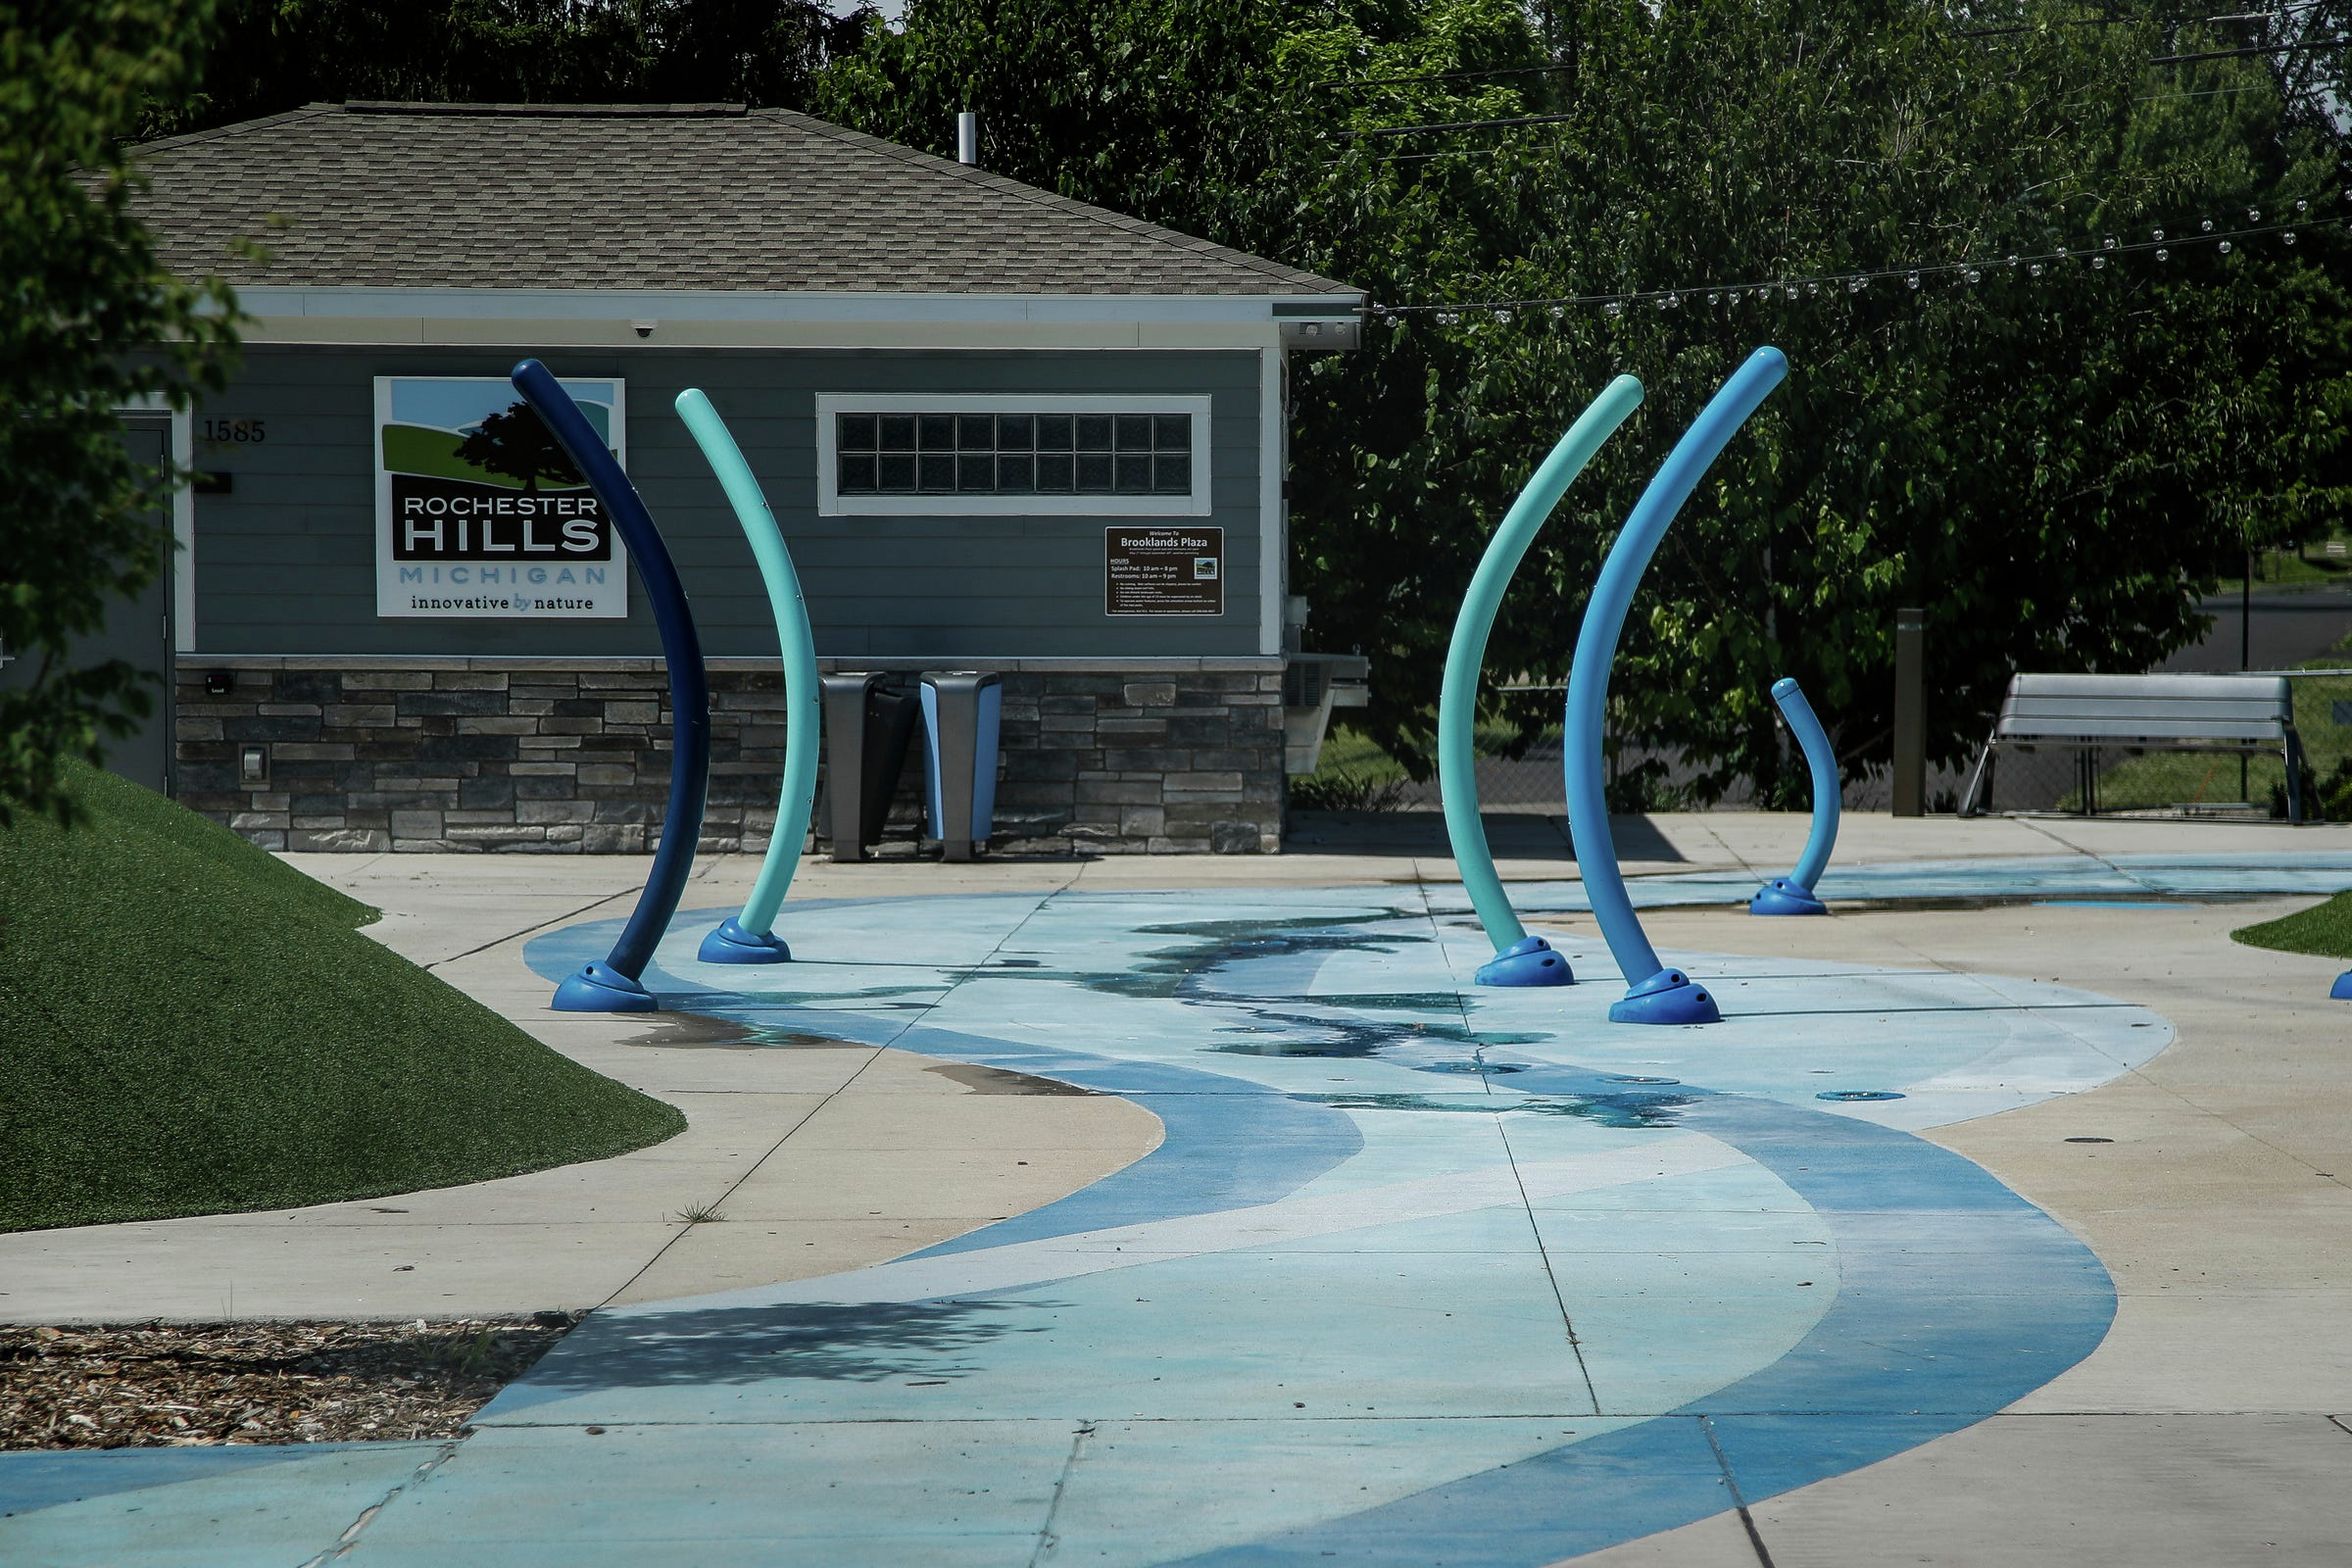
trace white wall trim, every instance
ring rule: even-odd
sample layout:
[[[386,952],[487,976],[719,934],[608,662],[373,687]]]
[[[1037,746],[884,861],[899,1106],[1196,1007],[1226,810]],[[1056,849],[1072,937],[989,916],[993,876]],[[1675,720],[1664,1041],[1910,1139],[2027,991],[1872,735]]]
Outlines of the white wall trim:
[[[173,531],[178,548],[174,553],[172,575],[174,654],[192,654],[196,647],[197,622],[195,499],[192,482],[175,488],[172,504]],[[171,443],[174,465],[184,469],[193,468],[193,416],[191,408],[172,410]]]
[[[820,654],[817,662],[821,672],[879,670],[893,672],[968,669],[1054,673],[1121,672],[1211,672],[1276,674],[1288,661],[1250,655],[1116,655],[1061,656],[964,654],[927,656]],[[540,671],[581,670],[661,673],[667,667],[664,659],[647,656],[253,654],[217,652],[201,656],[205,667],[227,669]],[[768,673],[779,667],[776,657],[712,656],[705,661],[710,671]]]
[[[1082,516],[1089,517],[1209,516],[1212,512],[1211,398],[1204,395],[886,394],[816,393],[817,509],[819,515],[908,516]],[[847,413],[1114,413],[1189,414],[1193,445],[1193,485],[1191,495],[1020,494],[839,494],[835,415]]]
[[[1020,294],[716,290],[564,290],[443,288],[296,287],[250,285],[237,290],[241,308],[258,318],[421,318],[480,321],[620,320],[722,322],[923,323],[1250,323],[1355,320],[1365,298],[1359,294],[1282,296],[1103,294]]]
[[[176,547],[170,565],[174,654],[189,654],[195,651],[196,625],[196,547],[194,493],[189,483],[174,488],[171,500],[171,520]],[[149,395],[118,407],[122,415],[169,416],[169,452],[173,466],[183,471],[193,467],[193,416],[190,408],[173,409],[161,397]]]
[[[1288,427],[1284,394],[1284,351],[1276,346],[1260,350],[1260,459],[1259,654],[1276,655],[1282,652],[1283,615],[1287,586],[1284,569],[1288,555],[1287,509],[1282,495],[1287,467]]]

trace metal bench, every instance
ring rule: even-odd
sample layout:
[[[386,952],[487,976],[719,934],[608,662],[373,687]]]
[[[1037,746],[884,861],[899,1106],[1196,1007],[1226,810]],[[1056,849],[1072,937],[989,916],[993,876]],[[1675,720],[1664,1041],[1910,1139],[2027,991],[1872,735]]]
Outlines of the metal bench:
[[[2016,674],[1961,805],[1961,816],[1980,814],[1990,790],[1996,754],[2004,748],[2074,747],[2082,755],[2082,797],[2085,815],[2096,812],[2096,749],[2216,751],[2243,754],[2277,751],[2283,757],[2289,821],[2303,820],[2300,782],[2302,749],[2295,726],[2289,682],[2284,676],[2223,674],[2071,675]]]

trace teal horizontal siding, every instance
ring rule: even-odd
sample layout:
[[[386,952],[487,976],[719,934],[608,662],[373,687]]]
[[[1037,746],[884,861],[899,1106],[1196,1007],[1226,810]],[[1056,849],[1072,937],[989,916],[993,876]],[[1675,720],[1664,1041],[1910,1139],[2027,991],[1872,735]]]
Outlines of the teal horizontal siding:
[[[628,468],[662,529],[694,606],[705,648],[712,656],[769,656],[776,639],[750,549],[670,403],[680,388],[699,384],[726,416],[785,531],[808,596],[820,656],[1221,657],[1255,653],[1259,615],[1259,359],[1247,351],[680,351],[650,348],[619,353],[543,353],[559,376],[626,379]],[[643,657],[660,653],[653,621],[633,584],[628,620],[535,624],[377,618],[374,613],[373,376],[505,374],[517,351],[253,345],[232,387],[195,411],[199,438],[206,418],[262,418],[265,442],[197,449],[196,466],[233,475],[232,494],[195,498],[198,653]],[[974,516],[818,516],[814,398],[819,392],[1210,396],[1211,514],[1204,517]],[[1103,614],[1103,527],[1166,524],[1225,529],[1226,612],[1220,617],[1110,618]]]

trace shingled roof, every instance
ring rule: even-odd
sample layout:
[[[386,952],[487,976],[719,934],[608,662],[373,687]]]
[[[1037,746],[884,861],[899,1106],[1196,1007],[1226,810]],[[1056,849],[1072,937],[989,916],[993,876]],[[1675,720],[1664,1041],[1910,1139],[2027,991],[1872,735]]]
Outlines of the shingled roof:
[[[1354,295],[1347,285],[797,114],[728,105],[603,106],[350,104],[326,105],[146,145],[140,154],[154,183],[137,205],[173,270],[271,287],[716,290],[1005,294]],[[231,253],[235,238],[261,236],[272,258],[266,266]]]

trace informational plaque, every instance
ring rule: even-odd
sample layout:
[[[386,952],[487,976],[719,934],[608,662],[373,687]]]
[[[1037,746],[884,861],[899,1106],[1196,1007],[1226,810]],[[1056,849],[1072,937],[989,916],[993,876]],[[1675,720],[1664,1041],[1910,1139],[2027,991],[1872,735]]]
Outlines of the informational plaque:
[[[1106,528],[1105,612],[1112,616],[1212,616],[1224,613],[1224,530],[1220,527],[1112,527]]]

